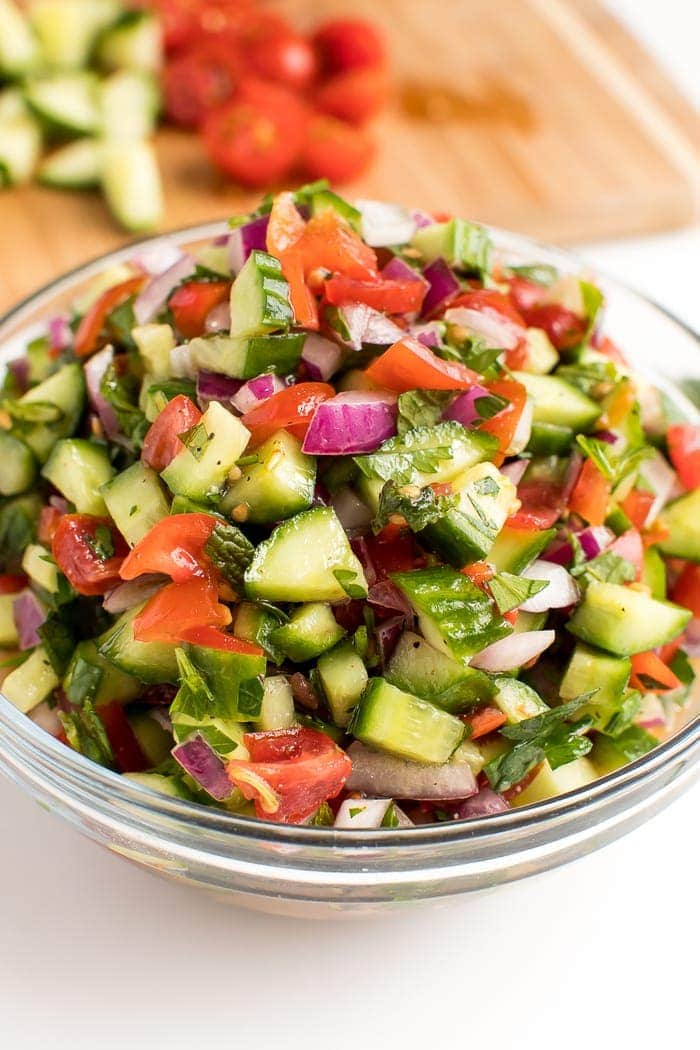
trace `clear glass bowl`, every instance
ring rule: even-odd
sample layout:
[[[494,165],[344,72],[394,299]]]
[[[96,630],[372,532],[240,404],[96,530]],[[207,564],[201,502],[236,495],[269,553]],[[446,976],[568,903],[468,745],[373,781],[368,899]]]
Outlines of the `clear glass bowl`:
[[[357,832],[274,825],[158,795],[90,762],[52,738],[0,695],[0,769],[42,803],[101,845],[149,870],[210,891],[247,906],[302,915],[344,915],[486,889],[560,865],[608,843],[652,816],[690,786],[700,775],[700,720],[694,711],[686,713],[686,723],[648,755],[586,787],[551,800],[483,819],[389,831]],[[699,337],[653,303],[597,274],[608,298],[606,328],[642,371],[671,395],[690,420],[700,420],[697,409],[673,385],[700,381]],[[69,302],[95,273],[134,254],[134,244],[76,269],[24,301],[0,322],[0,361],[16,355],[49,315]],[[549,262],[566,272],[580,272],[586,268],[568,254],[541,246],[525,238],[495,230],[498,254],[512,262]],[[224,223],[214,223],[151,239],[146,247],[193,244],[224,232]]]

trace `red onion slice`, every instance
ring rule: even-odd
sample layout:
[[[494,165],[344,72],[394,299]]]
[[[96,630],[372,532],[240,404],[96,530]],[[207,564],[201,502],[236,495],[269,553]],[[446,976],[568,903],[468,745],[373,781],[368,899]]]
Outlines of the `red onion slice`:
[[[563,567],[552,562],[538,559],[522,572],[522,576],[527,579],[547,581],[547,586],[524,602],[520,607],[521,611],[536,613],[544,612],[553,608],[566,608],[576,603],[579,599],[580,594],[579,589],[575,581]]]
[[[240,413],[244,414],[260,403],[265,401],[284,388],[284,382],[276,375],[269,372],[249,380],[240,386],[230,399],[232,404]]]
[[[197,376],[196,394],[200,407],[204,412],[210,401],[214,400],[224,404],[231,403],[234,396],[240,389],[243,382],[222,374],[204,370],[199,372]]]
[[[332,497],[331,503],[341,524],[346,532],[352,532],[366,530],[369,526],[373,517],[372,511],[351,488],[344,488]]]
[[[228,250],[229,264],[234,275],[239,273],[253,250],[266,251],[266,238],[269,221],[269,215],[265,215],[234,228],[231,233],[228,240]]]
[[[653,693],[645,693],[642,698],[640,708],[635,719],[636,724],[646,729],[661,727],[666,726],[666,715],[663,703],[659,697]]]
[[[301,358],[305,365],[310,379],[314,381],[328,381],[340,367],[343,357],[343,350],[338,344],[315,333],[309,333],[304,342]]]
[[[635,566],[638,574],[642,572],[644,557],[644,547],[641,535],[636,529],[632,528],[619,536],[610,547],[610,551],[625,559]]]
[[[457,325],[466,329],[472,334],[484,340],[488,346],[506,350],[515,349],[526,334],[526,329],[520,325],[496,311],[488,308],[481,310],[477,310],[467,307],[455,307],[446,311],[444,317],[447,323]]]
[[[180,283],[193,275],[196,268],[196,261],[190,256],[184,253],[166,270],[151,279],[136,298],[133,308],[134,315],[137,325],[143,325],[152,321],[164,307],[171,293]]]
[[[486,787],[482,787],[477,794],[467,799],[456,810],[458,819],[476,819],[494,815],[498,813],[506,811],[510,808],[503,796]]]
[[[346,305],[338,309],[348,334],[346,345],[352,349],[358,351],[362,349],[364,345],[379,346],[389,346],[396,342],[405,335],[405,331],[383,314],[362,303]]]
[[[460,285],[454,273],[443,258],[437,258],[423,269],[423,276],[427,280],[429,287],[422,305],[421,316],[425,318],[429,318],[438,313],[460,292]]]
[[[58,351],[62,351],[72,345],[73,339],[73,334],[66,315],[56,315],[50,319],[48,326],[48,330],[51,348]]]
[[[515,633],[489,646],[471,659],[470,663],[472,667],[493,673],[505,672],[515,670],[540,656],[555,640],[555,631],[550,630]]]
[[[516,487],[520,482],[529,464],[528,459],[520,459],[504,465],[500,468],[501,473],[508,477]]]
[[[506,451],[506,456],[512,456],[517,455],[524,451],[530,440],[532,428],[534,408],[533,401],[529,398],[527,398],[510,443]]]
[[[356,205],[361,214],[361,231],[363,240],[371,247],[386,247],[405,244],[411,240],[416,229],[416,223],[411,212],[400,205],[371,200],[357,200]]]
[[[303,452],[315,455],[331,455],[354,454],[373,451],[389,438],[395,435],[397,410],[395,398],[391,395],[380,392],[366,391],[346,391],[319,405],[314,414],[303,444]]]
[[[228,332],[230,328],[231,315],[229,303],[225,301],[218,304],[210,311],[205,320],[205,329],[206,333]]]
[[[354,742],[347,751],[353,763],[353,770],[345,785],[347,790],[364,792],[373,796],[422,800],[464,799],[476,793],[477,785],[472,769],[465,763],[446,763],[442,765],[429,765],[408,761],[382,752],[376,751],[359,742]]]
[[[644,461],[641,466],[640,473],[654,492],[654,500],[649,509],[644,525],[647,528],[651,526],[665,505],[676,494],[681,495],[682,491],[675,471],[671,468],[662,454],[656,451],[654,456]]]
[[[46,611],[32,591],[24,590],[13,601],[13,616],[19,640],[18,646],[21,651],[33,648],[42,642],[37,630],[46,620]]]
[[[102,396],[100,388],[103,377],[113,360],[113,350],[112,346],[106,346],[88,359],[84,365],[84,372],[88,399],[93,410],[97,413],[107,438],[113,441],[123,437],[116,414],[112,405]]]
[[[197,782],[210,796],[219,801],[227,800],[233,794],[234,786],[228,777],[222,760],[200,734],[196,734],[185,742],[177,745],[172,749],[171,753],[176,760]]]
[[[334,828],[344,830],[375,830],[380,828],[388,810],[392,802],[392,798],[378,799],[366,799],[347,799],[342,802],[338,810],[334,823]]]
[[[467,428],[471,428],[474,424],[480,422],[482,418],[480,414],[476,403],[481,399],[491,397],[490,392],[483,386],[477,384],[468,390],[458,395],[444,411],[442,418],[446,420],[455,420]]]
[[[112,614],[120,614],[147,600],[165,584],[169,582],[167,577],[154,574],[142,575],[134,580],[124,582],[107,592],[103,600],[103,606],[106,611]]]

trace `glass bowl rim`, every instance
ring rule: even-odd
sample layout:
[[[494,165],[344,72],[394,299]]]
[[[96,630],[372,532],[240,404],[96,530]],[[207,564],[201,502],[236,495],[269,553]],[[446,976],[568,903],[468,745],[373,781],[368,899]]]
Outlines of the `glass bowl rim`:
[[[403,829],[352,830],[344,829],[340,835],[335,828],[280,824],[242,815],[161,794],[95,763],[58,741],[7,700],[0,690],[0,729],[12,728],[21,742],[28,744],[52,761],[57,772],[75,776],[87,793],[100,788],[113,795],[115,802],[123,802],[151,815],[182,819],[185,829],[230,832],[232,844],[238,838],[275,841],[292,846],[329,847],[333,852],[381,845],[387,847],[423,846],[438,842],[488,840],[495,834],[515,833],[535,825],[544,828],[571,814],[580,815],[625,792],[686,752],[696,762],[700,757],[700,714],[645,755],[590,783],[549,799],[481,818],[421,825]],[[88,279],[109,265],[130,259],[137,250],[158,245],[202,240],[224,233],[228,225],[225,219],[196,224],[134,240],[73,267],[21,299],[0,317],[0,341],[7,333],[14,336],[25,317],[79,281]],[[565,266],[578,265],[582,271],[592,268],[572,252],[499,227],[487,226],[494,238],[496,249],[512,250],[559,258]],[[610,276],[596,265],[595,273],[607,285],[631,295],[654,309],[700,344],[700,336],[690,325],[648,296]],[[674,396],[683,403],[691,418],[700,419],[700,413],[688,398],[674,386]]]

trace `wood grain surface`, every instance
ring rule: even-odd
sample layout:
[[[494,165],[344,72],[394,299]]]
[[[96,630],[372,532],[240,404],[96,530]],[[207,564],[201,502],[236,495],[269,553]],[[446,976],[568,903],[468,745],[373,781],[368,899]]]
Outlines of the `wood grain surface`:
[[[692,221],[700,212],[700,124],[698,116],[647,54],[595,0],[419,0],[284,0],[271,6],[293,13],[298,23],[312,25],[321,18],[339,12],[368,15],[384,26],[391,42],[396,87],[391,106],[373,126],[378,145],[377,162],[363,179],[346,189],[349,195],[386,198],[430,209],[453,212],[558,242],[663,229]],[[62,271],[124,242],[129,238],[112,223],[98,195],[57,192],[33,186],[0,194],[0,311]],[[256,197],[221,181],[212,171],[195,136],[165,128],[156,137],[167,194],[164,230],[228,215],[246,208]]]

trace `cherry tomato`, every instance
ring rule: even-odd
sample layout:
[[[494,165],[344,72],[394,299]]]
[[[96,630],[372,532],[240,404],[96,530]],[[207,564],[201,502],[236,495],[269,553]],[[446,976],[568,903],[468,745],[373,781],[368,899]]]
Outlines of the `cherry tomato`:
[[[387,280],[379,278],[373,281],[362,281],[340,275],[336,275],[324,282],[325,297],[328,302],[334,305],[343,305],[347,303],[363,303],[377,310],[389,313],[405,313],[419,311],[428,288],[423,280]]]
[[[288,29],[262,36],[252,44],[247,54],[251,69],[260,76],[269,80],[282,82],[297,90],[305,90],[317,75],[317,58],[314,48],[308,40],[300,34]]]
[[[84,595],[102,595],[119,583],[121,566],[128,551],[127,544],[108,519],[85,514],[67,514],[62,516],[53,536],[52,551],[54,559],[75,590]]]
[[[686,489],[690,490],[700,487],[700,426],[689,424],[672,424],[667,430],[667,442],[670,459],[677,472],[682,483]]]
[[[85,357],[91,354],[98,348],[107,317],[116,307],[124,302],[132,295],[139,291],[146,279],[144,275],[139,275],[128,279],[106,290],[87,311],[81,320],[74,338],[74,350],[77,357]]]
[[[525,320],[530,327],[535,327],[544,330],[555,348],[559,350],[569,349],[578,345],[585,336],[587,325],[586,320],[564,307],[557,304],[545,304],[524,312]]]
[[[620,505],[625,514],[636,529],[641,530],[644,528],[648,515],[655,498],[653,493],[647,490],[643,490],[633,489]]]
[[[130,580],[146,573],[160,573],[170,576],[174,583],[182,583],[196,576],[205,576],[211,572],[211,566],[204,549],[217,522],[215,516],[204,513],[171,515],[158,521],[130,552],[122,563],[120,575],[123,580]]]
[[[373,117],[386,105],[389,95],[389,83],[387,75],[383,69],[367,68],[359,68],[337,73],[320,85],[314,94],[314,102],[320,111],[352,124],[361,124]]]
[[[170,60],[163,71],[163,88],[165,113],[170,120],[184,127],[199,127],[209,112],[227,102],[233,95],[239,83],[243,70],[243,63],[237,50],[221,40],[210,40]]]
[[[679,688],[682,684],[680,680],[674,673],[659,657],[654,651],[635,654],[631,657],[632,671],[630,686],[643,692],[663,692]]]
[[[591,525],[601,525],[605,521],[610,494],[609,483],[591,460],[586,459],[569,498],[569,511],[578,514]]]
[[[319,404],[335,396],[335,390],[329,384],[318,382],[306,382],[297,384],[280,391],[254,407],[242,417],[242,423],[251,433],[251,446],[256,447],[279,430],[283,428],[301,441],[305,436],[313,415]]]
[[[532,310],[540,304],[547,289],[538,283],[522,277],[516,276],[508,278],[509,292],[510,298],[516,310],[521,314]]]
[[[150,763],[143,753],[126,715],[123,706],[118,702],[114,701],[97,707],[96,712],[102,722],[113,753],[118,770],[122,773],[141,772],[149,768]]]
[[[159,414],[145,435],[142,453],[142,459],[157,472],[163,471],[175,457],[185,447],[179,437],[197,424],[202,419],[202,413],[186,395],[180,394],[171,400]]]
[[[28,581],[26,576],[22,574],[2,574],[0,577],[0,595],[14,594],[19,592],[27,585]]]
[[[204,333],[206,319],[210,311],[219,304],[226,302],[230,294],[231,285],[229,281],[215,281],[192,281],[181,284],[171,296],[168,303],[176,328],[187,339],[194,338]]]
[[[475,373],[460,363],[441,359],[428,348],[412,337],[406,335],[377,358],[365,371],[366,376],[382,388],[400,392],[418,389],[445,390],[465,390],[471,388],[478,378]]]
[[[314,35],[314,41],[320,55],[323,69],[328,73],[332,73],[354,69],[381,66],[386,62],[386,48],[383,36],[378,28],[370,22],[362,19],[342,18],[330,20],[318,27]]]
[[[260,656],[264,655],[264,650],[257,646],[244,640],[235,637],[211,626],[197,626],[189,628],[182,632],[182,639],[192,644],[204,647],[241,655]]]
[[[330,116],[318,115],[310,122],[305,142],[302,148],[300,162],[306,174],[310,179],[326,178],[333,183],[343,183],[357,179],[367,168],[373,159],[375,151],[374,143],[364,130]]]
[[[244,742],[250,753],[251,762],[232,760],[226,765],[228,776],[247,798],[254,799],[257,816],[278,822],[299,823],[314,812],[321,803],[339,794],[352,769],[351,759],[327,735],[314,729],[296,727],[289,729],[270,732],[245,734]]]
[[[190,628],[227,626],[231,621],[231,614],[228,608],[219,602],[216,586],[209,577],[195,576],[183,582],[167,584],[149,599],[141,612],[134,621],[133,629],[135,640],[171,643],[182,641]]]
[[[486,705],[460,717],[469,728],[469,739],[475,739],[486,735],[500,728],[507,720],[506,716],[499,708]]]

